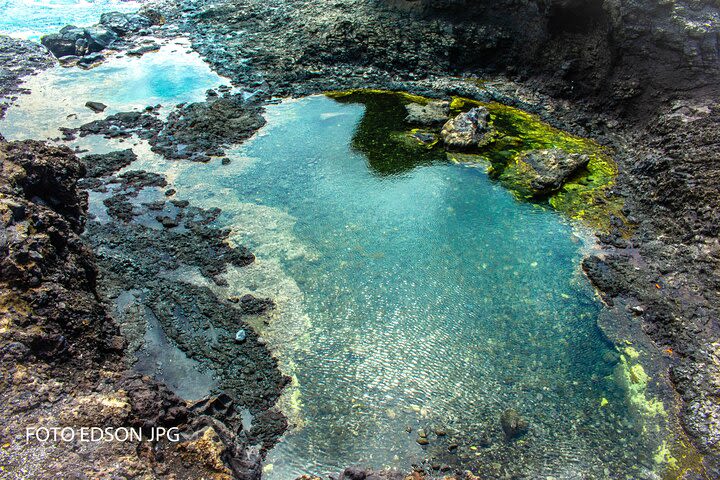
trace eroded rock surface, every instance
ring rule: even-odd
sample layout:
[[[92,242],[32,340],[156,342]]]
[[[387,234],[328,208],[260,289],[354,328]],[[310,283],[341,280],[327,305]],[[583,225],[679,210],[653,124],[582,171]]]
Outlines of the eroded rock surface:
[[[467,112],[461,113],[446,122],[443,127],[441,132],[441,136],[446,146],[450,148],[465,149],[477,148],[485,145],[492,141],[494,131],[491,125],[490,118],[490,113],[483,107],[475,107]]]

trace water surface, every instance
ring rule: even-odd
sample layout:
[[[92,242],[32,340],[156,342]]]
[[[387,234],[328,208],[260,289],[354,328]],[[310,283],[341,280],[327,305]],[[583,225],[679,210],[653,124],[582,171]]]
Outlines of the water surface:
[[[92,25],[98,22],[101,13],[112,11],[118,11],[129,13],[138,10],[145,2],[141,0],[0,0],[0,33],[16,37],[39,41],[42,35],[56,32],[65,25],[71,24],[82,27]]]
[[[232,213],[233,205],[252,203],[285,212],[294,219],[293,238],[314,255],[283,259],[283,268],[301,289],[307,321],[299,329],[290,319],[270,327],[277,354],[293,367],[297,389],[291,418],[297,425],[269,455],[266,465],[267,478],[287,479],[308,472],[327,474],[352,464],[403,468],[430,458],[451,464],[463,455],[465,464],[494,465],[497,476],[509,472],[570,478],[632,475],[652,463],[643,444],[633,446],[637,436],[625,405],[623,391],[613,383],[614,355],[594,322],[600,305],[579,267],[584,245],[570,224],[557,214],[541,206],[517,201],[508,191],[489,179],[484,170],[421,157],[416,164],[377,169],[352,143],[365,109],[361,104],[341,104],[324,97],[313,97],[269,107],[269,127],[233,155],[240,160],[222,168],[217,162],[175,170],[175,188],[198,204],[224,206],[226,223],[242,233],[245,227]],[[531,432],[519,442],[505,442],[498,418],[505,408],[516,408],[531,424]],[[431,431],[438,427],[449,430],[445,437],[431,436],[427,449],[416,443],[418,427]],[[450,443],[459,443],[458,454],[448,454]],[[478,448],[485,437],[492,445]],[[252,236],[242,237],[254,249]]]

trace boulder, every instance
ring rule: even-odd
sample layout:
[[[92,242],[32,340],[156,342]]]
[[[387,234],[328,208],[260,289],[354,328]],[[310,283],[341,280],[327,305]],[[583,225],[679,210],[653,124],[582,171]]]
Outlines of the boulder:
[[[441,132],[441,136],[446,146],[451,148],[464,149],[481,147],[491,142],[494,137],[494,130],[490,122],[490,115],[487,109],[483,107],[475,107],[469,111],[460,114],[446,122],[443,127]]]
[[[122,36],[147,28],[153,25],[154,23],[153,19],[141,14],[126,14],[119,12],[109,12],[101,15],[100,20],[100,25],[111,30],[117,35]]]
[[[501,425],[507,440],[513,440],[527,433],[529,426],[528,422],[520,416],[516,410],[511,408],[504,411],[501,416]]]
[[[55,57],[59,58],[69,56],[76,56],[81,57],[90,54],[99,52],[106,48],[117,39],[117,35],[110,30],[101,27],[79,28],[72,25],[69,25],[62,28],[59,33],[46,35],[41,38],[41,42]]]
[[[405,121],[409,123],[426,126],[443,124],[447,121],[450,113],[448,101],[432,101],[424,105],[416,103],[411,103],[405,106],[407,114]]]
[[[522,167],[521,170],[529,183],[530,188],[537,194],[550,194],[561,188],[565,182],[579,170],[587,166],[590,158],[586,155],[567,152],[561,149],[531,150],[522,154],[517,159],[518,165]]]

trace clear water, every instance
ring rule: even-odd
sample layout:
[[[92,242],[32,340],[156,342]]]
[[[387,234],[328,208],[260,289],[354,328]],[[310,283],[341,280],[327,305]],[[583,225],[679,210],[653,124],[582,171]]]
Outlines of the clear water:
[[[42,35],[56,32],[65,25],[72,24],[78,26],[89,26],[98,22],[100,14],[108,11],[135,12],[144,2],[140,0],[0,0],[0,33],[16,37],[39,41]]]
[[[578,267],[583,247],[570,225],[555,213],[514,199],[506,190],[489,180],[483,170],[440,162],[420,165],[395,175],[379,174],[350,144],[364,111],[362,104],[342,105],[324,97],[313,97],[269,107],[269,126],[234,155],[245,160],[222,168],[217,162],[176,170],[174,187],[197,203],[224,206],[226,223],[241,232],[247,226],[233,214],[233,205],[252,203],[284,212],[293,218],[292,239],[314,255],[283,259],[282,266],[302,291],[305,320],[300,328],[289,319],[271,328],[277,354],[293,367],[299,394],[291,420],[298,424],[270,454],[266,464],[267,478],[288,479],[307,472],[325,474],[353,464],[403,468],[432,456],[450,464],[459,457],[447,454],[448,443],[459,441],[466,462],[500,464],[498,475],[521,454],[525,473],[573,478],[626,473],[643,464],[642,446],[630,447],[634,436],[621,393],[611,379],[614,363],[606,361],[609,349],[595,323],[599,303]],[[531,422],[531,433],[520,443],[504,442],[498,416],[507,407],[515,407]],[[432,439],[427,450],[416,444],[416,428],[431,430],[438,425],[449,428],[450,436]],[[491,438],[491,448],[473,449],[484,434]],[[599,408],[602,397],[609,400],[609,408]],[[242,239],[254,248],[252,236]]]
[[[165,114],[178,103],[204,100],[206,90],[228,82],[211,70],[198,54],[188,51],[189,43],[178,40],[162,46],[160,51],[146,54],[139,58],[119,56],[90,70],[56,67],[27,78],[23,86],[32,90],[32,95],[21,96],[16,102],[16,108],[9,109],[5,118],[0,120],[0,131],[9,139],[35,138],[40,139],[52,139],[61,135],[58,127],[76,127],[93,120],[121,111],[140,110],[149,105],[163,104]],[[101,114],[96,114],[85,106],[86,101],[97,101],[105,104],[109,107]]]

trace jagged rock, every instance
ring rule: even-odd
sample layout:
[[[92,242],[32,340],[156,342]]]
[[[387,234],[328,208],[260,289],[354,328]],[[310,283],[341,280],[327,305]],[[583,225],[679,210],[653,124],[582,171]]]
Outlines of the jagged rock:
[[[446,122],[441,131],[441,136],[446,146],[452,148],[463,149],[476,148],[488,144],[493,138],[494,131],[490,123],[490,115],[487,109],[483,107],[475,107],[469,111],[460,114]]]
[[[109,12],[101,14],[100,21],[101,25],[111,30],[117,35],[122,36],[147,28],[159,22],[157,22],[145,15],[139,14],[126,14],[119,12]]]
[[[448,119],[450,111],[449,108],[449,102],[445,101],[432,101],[424,105],[416,103],[411,103],[405,106],[408,114],[404,120],[409,123],[427,126],[445,123]]]
[[[528,422],[520,416],[516,410],[511,408],[504,411],[501,416],[500,420],[503,431],[507,440],[512,440],[521,436],[528,432],[529,426]]]
[[[106,48],[117,39],[117,35],[111,30],[101,27],[79,28],[72,25],[69,25],[62,28],[59,33],[46,35],[41,38],[41,42],[55,57],[59,58],[67,56],[77,56],[81,57],[93,53],[99,52]]]
[[[108,106],[100,102],[91,101],[87,101],[89,102],[86,102],[85,106],[90,109],[96,113],[100,113],[104,111],[107,107]]]
[[[538,194],[548,194],[560,189],[567,180],[580,169],[588,165],[589,159],[587,155],[568,153],[560,149],[546,149],[526,152],[520,155],[517,160],[518,164],[531,168],[522,168],[523,175],[529,183],[530,188]]]
[[[94,178],[103,177],[115,172],[130,164],[138,158],[131,148],[126,150],[117,151],[104,154],[93,154],[82,157],[82,161],[87,171],[86,176]]]

